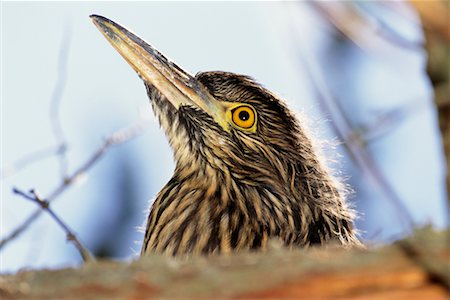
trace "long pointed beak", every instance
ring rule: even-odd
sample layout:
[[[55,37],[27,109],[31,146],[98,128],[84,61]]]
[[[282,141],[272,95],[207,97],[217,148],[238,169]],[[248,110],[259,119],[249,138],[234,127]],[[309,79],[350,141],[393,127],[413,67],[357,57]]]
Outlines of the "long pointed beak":
[[[104,17],[96,15],[90,15],[91,19],[104,36],[131,66],[143,80],[151,84],[162,93],[175,108],[185,105],[193,105],[203,110],[220,123],[226,108],[209,93],[200,82],[187,72],[165,57],[161,53],[134,34],[118,24]]]

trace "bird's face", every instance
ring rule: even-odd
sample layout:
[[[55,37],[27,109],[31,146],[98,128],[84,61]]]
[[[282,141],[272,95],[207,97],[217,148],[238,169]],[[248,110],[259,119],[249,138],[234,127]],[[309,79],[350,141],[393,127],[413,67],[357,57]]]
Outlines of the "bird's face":
[[[224,72],[206,72],[192,76],[169,60],[155,49],[121,26],[103,17],[93,16],[94,22],[104,35],[139,75],[144,80],[154,111],[166,133],[173,149],[178,169],[188,173],[195,167],[208,166],[220,170],[226,169],[240,179],[250,181],[264,177],[272,178],[285,170],[282,160],[290,159],[290,155],[296,155],[299,128],[295,119],[279,99],[248,77]]]

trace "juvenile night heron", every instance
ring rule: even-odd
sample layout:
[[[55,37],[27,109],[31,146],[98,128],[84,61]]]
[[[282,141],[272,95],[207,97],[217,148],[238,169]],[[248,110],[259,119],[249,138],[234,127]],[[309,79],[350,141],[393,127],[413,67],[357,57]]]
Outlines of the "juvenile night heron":
[[[153,109],[172,146],[176,166],[173,176],[159,193],[151,208],[148,218],[141,254],[162,253],[172,255],[225,253],[247,249],[265,249],[270,239],[278,239],[288,246],[305,246],[335,241],[344,245],[359,245],[353,224],[353,214],[347,206],[339,184],[319,161],[310,139],[292,113],[280,99],[247,76],[224,72],[203,72],[193,76],[179,67],[141,39],[115,22],[101,16],[93,15],[92,20],[102,33],[138,74],[144,82]]]

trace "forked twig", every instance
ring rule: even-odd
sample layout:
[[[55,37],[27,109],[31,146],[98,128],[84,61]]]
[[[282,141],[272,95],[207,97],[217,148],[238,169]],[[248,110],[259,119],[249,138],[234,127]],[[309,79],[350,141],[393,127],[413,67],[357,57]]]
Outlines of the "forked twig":
[[[29,194],[26,193],[18,189],[12,188],[14,193],[21,196],[26,199],[34,202],[38,204],[41,208],[43,210],[47,211],[48,213],[55,221],[65,232],[69,242],[73,243],[79,252],[84,262],[90,262],[95,261],[95,259],[91,252],[83,245],[76,235],[62,220],[50,207],[49,201],[42,198],[38,194],[35,190],[30,190]]]
[[[65,178],[63,182],[52,191],[45,199],[50,203],[63,193],[71,185],[91,168],[106,152],[110,147],[121,144],[137,136],[143,132],[148,122],[145,118],[130,126],[119,130],[118,130],[106,139],[105,139],[103,143],[75,172]],[[22,233],[41,215],[42,211],[41,209],[37,209],[22,223],[17,227],[8,235],[0,241],[0,250],[8,243],[18,237]]]

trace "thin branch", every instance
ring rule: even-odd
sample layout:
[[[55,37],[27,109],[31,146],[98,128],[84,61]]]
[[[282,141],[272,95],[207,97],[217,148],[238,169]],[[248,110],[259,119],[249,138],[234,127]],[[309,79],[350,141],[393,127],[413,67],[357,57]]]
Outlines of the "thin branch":
[[[148,122],[145,118],[128,127],[119,130],[104,140],[103,144],[73,173],[65,178],[65,180],[50,193],[46,200],[50,203],[62,194],[69,187],[92,167],[112,146],[121,144],[141,134],[145,129]],[[17,227],[8,235],[0,241],[0,250],[7,244],[19,236],[41,215],[42,211],[41,209],[37,209],[22,223]]]
[[[8,177],[12,176],[23,169],[29,165],[37,162],[57,154],[64,145],[55,145],[57,146],[52,146],[40,149],[27,154],[17,160],[11,164],[2,168],[1,171],[1,179],[4,179]]]
[[[76,235],[60,217],[50,208],[50,204],[48,200],[46,200],[39,196],[37,192],[33,190],[29,191],[30,195],[18,189],[14,188],[13,191],[16,194],[21,196],[26,199],[34,202],[38,204],[41,208],[43,210],[47,211],[48,213],[55,221],[64,231],[66,233],[67,239],[70,242],[76,247],[85,263],[95,261],[95,259],[91,252],[83,245]]]
[[[399,48],[418,50],[422,49],[422,43],[408,40],[395,31],[381,20],[372,15],[365,13],[354,4],[347,2],[330,2],[312,1],[308,3],[319,13],[338,30],[350,40],[363,49],[375,51],[379,51],[387,46],[392,45]]]
[[[66,177],[68,169],[68,161],[66,153],[67,151],[67,140],[63,132],[60,114],[60,107],[63,97],[63,93],[66,85],[67,77],[67,68],[71,37],[71,27],[67,24],[63,33],[58,60],[57,75],[57,80],[51,97],[50,114],[51,128],[56,140],[57,144],[61,145],[57,153],[59,160],[61,177],[64,179]]]
[[[348,2],[323,3],[319,1],[314,1],[309,3],[327,20],[333,24],[336,28],[350,40],[359,46],[364,49],[376,50],[375,47],[382,47],[386,46],[386,42],[390,44],[401,48],[418,50],[422,48],[422,43],[410,41],[399,34],[380,20],[371,15],[365,14],[353,4]]]
[[[347,142],[352,139],[363,140],[367,143],[373,142],[373,141],[385,136],[390,132],[391,132],[405,120],[413,115],[422,111],[427,108],[430,108],[432,104],[427,102],[419,101],[409,101],[408,103],[392,109],[379,113],[374,120],[369,123],[360,125],[354,129],[346,139]]]
[[[67,152],[67,140],[62,129],[60,114],[60,105],[63,98],[63,94],[67,80],[67,68],[71,37],[71,27],[67,24],[63,33],[59,53],[56,80],[53,92],[51,98],[50,113],[51,129],[56,140],[56,146],[53,146],[37,150],[27,154],[10,165],[1,169],[1,179],[9,177],[33,163],[54,155],[58,156],[61,177],[64,179],[67,174],[68,165]]]

